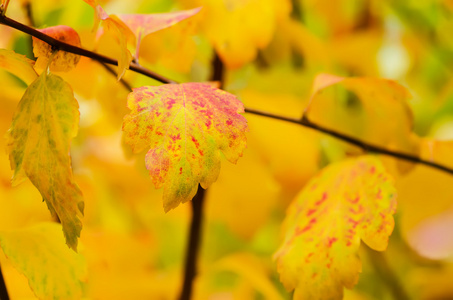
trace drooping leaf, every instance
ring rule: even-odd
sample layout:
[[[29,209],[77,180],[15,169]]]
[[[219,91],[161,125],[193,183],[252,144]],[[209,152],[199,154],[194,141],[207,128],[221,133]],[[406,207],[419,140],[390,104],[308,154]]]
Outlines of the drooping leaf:
[[[120,80],[129,66],[132,60],[132,56],[130,52],[127,48],[127,41],[133,39],[133,34],[129,28],[115,15],[111,15],[107,14],[103,8],[98,4],[96,0],[83,0],[88,4],[94,9],[95,13],[94,29],[96,30],[101,22],[106,31],[112,33],[114,37],[118,39],[119,44],[120,48],[120,56],[118,60],[118,70],[117,79]]]
[[[4,49],[0,49],[0,68],[4,69],[9,72],[15,75],[25,82],[27,85],[34,81],[38,76],[36,72],[32,66],[33,61],[29,60],[23,55],[18,54],[11,50]]]
[[[343,287],[352,288],[357,282],[362,267],[358,252],[361,239],[374,250],[384,251],[394,226],[393,214],[396,208],[395,191],[391,177],[387,174],[379,160],[371,155],[355,159],[351,159],[329,166],[309,182],[289,208],[284,225],[286,236],[283,244],[275,255],[281,279],[288,290],[295,290],[294,299],[341,299]]]
[[[136,39],[136,59],[138,59],[139,48],[140,46],[141,40],[150,34],[171,26],[198,13],[201,8],[196,8],[190,10],[167,13],[153,14],[119,14],[118,16],[132,31],[135,35]]]
[[[246,145],[245,133],[247,126],[245,118],[238,113],[244,112],[242,103],[233,95],[207,84],[197,83],[187,83],[185,84],[169,84],[156,87],[147,86],[135,89],[128,97],[128,107],[133,111],[124,118],[123,128],[126,142],[130,145],[135,153],[149,148],[146,157],[146,165],[155,187],[159,188],[163,186],[164,190],[163,199],[165,212],[181,204],[192,199],[197,190],[198,182],[205,189],[217,179],[220,169],[220,150],[230,162],[235,163],[241,155]]]
[[[70,27],[63,25],[56,26],[42,29],[40,31],[60,41],[79,47],[81,46],[80,38],[77,32]],[[58,51],[58,53],[54,56],[50,65],[50,70],[57,72],[66,72],[75,68],[80,59],[80,56],[75,54],[63,51]],[[33,54],[37,57],[36,66],[43,69],[47,66],[49,60],[52,54],[52,46],[34,37],[33,38]]]
[[[45,222],[28,228],[6,231],[0,231],[0,247],[16,269],[26,277],[31,288],[35,294],[40,299],[79,299],[82,295],[82,282],[84,279],[86,271],[85,261],[83,257],[64,246],[61,234],[61,226],[56,223],[49,223]]]
[[[81,192],[74,182],[73,177],[69,152],[71,138],[77,135],[79,117],[78,104],[73,95],[71,87],[58,76],[49,74],[45,71],[29,86],[22,98],[14,115],[12,125],[7,135],[9,156],[14,175],[12,181],[13,185],[19,184],[28,177],[40,192],[52,215],[57,215],[61,222],[68,246],[75,250],[77,249],[77,239],[80,235],[82,224],[80,219],[83,214],[83,201]]]

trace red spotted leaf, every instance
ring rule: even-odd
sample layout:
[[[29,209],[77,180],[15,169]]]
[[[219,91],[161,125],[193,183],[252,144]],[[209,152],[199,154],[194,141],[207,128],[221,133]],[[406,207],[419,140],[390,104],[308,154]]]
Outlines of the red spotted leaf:
[[[123,128],[125,135],[125,140],[132,148],[135,153],[147,149],[146,166],[156,188],[164,187],[163,198],[165,212],[181,204],[192,199],[196,192],[199,182],[204,189],[217,180],[220,169],[221,151],[229,162],[235,163],[241,155],[246,145],[246,136],[247,126],[246,119],[238,113],[244,112],[243,104],[233,95],[207,84],[199,83],[188,83],[184,84],[169,84],[155,87],[147,86],[135,89],[128,97],[128,107],[133,111],[124,118]]]
[[[394,227],[393,215],[396,208],[396,192],[391,178],[378,159],[372,156],[365,156],[357,159],[351,159],[329,166],[309,182],[289,208],[284,225],[286,236],[283,244],[275,255],[281,279],[287,289],[291,290],[295,289],[294,299],[342,299],[343,287],[352,288],[357,282],[361,267],[361,262],[358,253],[361,239],[374,250],[383,251],[387,247],[388,239]]]

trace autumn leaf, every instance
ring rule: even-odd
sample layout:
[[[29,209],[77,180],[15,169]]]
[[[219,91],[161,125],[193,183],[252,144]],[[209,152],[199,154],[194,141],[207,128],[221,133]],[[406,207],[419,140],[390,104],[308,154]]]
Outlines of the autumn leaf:
[[[80,38],[77,32],[70,27],[63,25],[57,25],[59,26],[50,27],[40,30],[41,32],[50,36],[58,40],[74,46],[80,47],[81,45]],[[66,72],[75,68],[80,59],[80,56],[75,54],[63,51],[58,51],[56,55],[54,56],[50,65],[50,70],[57,72]],[[33,52],[36,58],[37,56],[36,66],[40,68],[45,69],[53,53],[52,46],[45,42],[33,37]]]
[[[246,145],[245,131],[247,131],[247,124],[245,118],[239,114],[244,111],[242,103],[234,96],[224,91],[203,83],[188,83],[184,84],[169,84],[156,87],[147,86],[135,89],[128,97],[128,107],[133,111],[124,118],[123,128],[126,142],[130,145],[135,153],[150,148],[146,155],[145,162],[153,182],[156,188],[164,187],[163,198],[164,210],[168,211],[193,198],[197,190],[198,182],[205,189],[215,182],[220,170],[220,150],[230,162],[235,163],[241,155]]]
[[[61,227],[59,224],[46,222],[26,228],[7,231],[0,231],[0,247],[16,269],[26,277],[31,288],[35,294],[40,299],[79,299],[82,295],[82,280],[84,280],[86,270],[85,261],[83,257],[64,246],[60,231]]]
[[[107,32],[111,32],[118,41],[120,46],[120,56],[118,60],[118,70],[117,79],[120,80],[125,73],[129,66],[132,60],[132,56],[130,52],[127,48],[127,41],[133,38],[133,34],[127,26],[115,15],[111,15],[107,14],[103,8],[98,4],[96,0],[83,0],[88,4],[94,9],[95,13],[94,19],[95,17],[94,25],[93,29],[96,30],[101,22]]]
[[[76,136],[78,128],[79,115],[77,102],[73,95],[71,87],[58,76],[49,74],[45,71],[29,86],[22,98],[14,115],[12,125],[7,135],[8,150],[11,166],[14,171],[12,182],[16,186],[28,177],[40,192],[53,216],[57,215],[61,222],[68,246],[75,250],[77,249],[77,239],[80,235],[82,224],[80,220],[83,214],[83,201],[81,192],[73,180],[71,161],[69,154],[71,138]]]
[[[361,263],[358,253],[361,239],[374,250],[383,251],[387,247],[388,239],[394,227],[393,215],[396,208],[395,191],[392,178],[387,174],[379,160],[372,156],[365,156],[355,159],[351,159],[329,166],[310,181],[297,197],[288,210],[284,225],[286,234],[284,243],[275,255],[278,262],[278,269],[283,283],[288,290],[295,289],[294,299],[341,299],[344,287],[351,288],[358,282],[358,276],[361,271]]]
[[[11,50],[4,49],[0,49],[0,68],[4,69],[9,72],[15,75],[25,82],[27,85],[34,81],[38,76],[35,70],[33,69],[32,64],[34,62],[28,59],[23,55],[18,54]]]
[[[197,8],[189,10],[168,13],[152,14],[119,14],[118,16],[131,30],[135,34],[136,40],[136,53],[135,58],[138,59],[138,56],[141,40],[150,34],[169,27],[174,25],[179,22],[192,16],[198,13],[201,8]]]

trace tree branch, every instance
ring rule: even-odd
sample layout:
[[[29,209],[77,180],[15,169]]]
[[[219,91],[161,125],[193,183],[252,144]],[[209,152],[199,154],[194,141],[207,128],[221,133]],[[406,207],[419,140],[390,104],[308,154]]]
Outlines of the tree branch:
[[[0,299],[3,300],[8,300],[10,299],[9,296],[4,279],[3,274],[1,270],[1,265],[0,267]]]
[[[301,120],[278,115],[249,108],[245,108],[245,112],[265,117],[292,123],[302,126],[310,128],[336,138],[342,141],[355,145],[366,151],[393,157],[403,160],[428,166],[448,173],[453,175],[453,169],[441,164],[425,160],[413,155],[397,151],[388,150],[388,149],[370,144],[355,138],[328,128],[323,127],[312,122],[306,117]],[[0,14],[0,23],[28,34],[49,44],[57,49],[91,58],[100,62],[113,65],[118,65],[118,61],[114,59],[88,50],[65,43],[55,39],[39,31]],[[155,73],[135,63],[132,62],[129,69],[136,72],[163,83],[177,83],[177,82]]]
[[[184,272],[184,279],[181,294],[179,300],[190,300],[192,295],[193,286],[193,282],[196,276],[197,270],[197,260],[200,246],[201,238],[201,230],[203,215],[203,205],[206,191],[199,184],[197,193],[191,202],[192,210],[192,219],[190,229],[188,242],[186,252],[186,256]]]

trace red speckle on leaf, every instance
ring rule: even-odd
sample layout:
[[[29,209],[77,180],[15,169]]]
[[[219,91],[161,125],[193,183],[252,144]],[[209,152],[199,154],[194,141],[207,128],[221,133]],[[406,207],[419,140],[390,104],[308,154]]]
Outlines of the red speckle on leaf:
[[[333,244],[334,243],[338,240],[336,237],[328,237],[328,242],[327,246],[330,248]]]
[[[314,209],[309,209],[306,215],[309,216],[316,212],[318,210]]]
[[[355,204],[359,202],[360,198],[360,196],[358,195],[354,198],[348,198],[348,201],[353,204]]]
[[[172,99],[168,101],[167,104],[167,108],[168,110],[172,109],[173,106],[176,102],[176,100]]]
[[[171,138],[175,143],[177,140],[181,140],[181,138],[179,132],[178,135],[174,136],[176,135],[171,136]]]
[[[163,134],[163,133],[158,131],[157,130],[156,135],[162,136]]]
[[[311,252],[306,256],[305,261],[307,263],[311,262],[310,261],[310,258],[315,254],[312,252]]]
[[[382,200],[382,190],[380,189],[378,189],[378,191],[376,195],[376,198],[380,200],[381,198]]]
[[[309,222],[305,227],[301,229],[298,226],[295,231],[295,236],[298,236],[307,231],[311,229],[313,225],[317,222],[316,218],[312,218]]]
[[[352,224],[353,228],[356,228],[358,226],[359,222],[354,220],[355,219],[349,218],[348,217],[348,222]],[[350,232],[352,229],[349,229]]]
[[[233,121],[229,119],[226,121],[227,126],[228,125],[229,126],[233,124]]]
[[[370,169],[370,174],[374,174],[376,170],[375,166],[372,166]]]
[[[319,201],[315,202],[315,205],[318,206],[323,203],[323,202],[327,200],[328,196],[326,192],[324,192],[321,199]]]
[[[182,167],[180,167],[179,169],[179,173],[181,176],[182,172]]]

